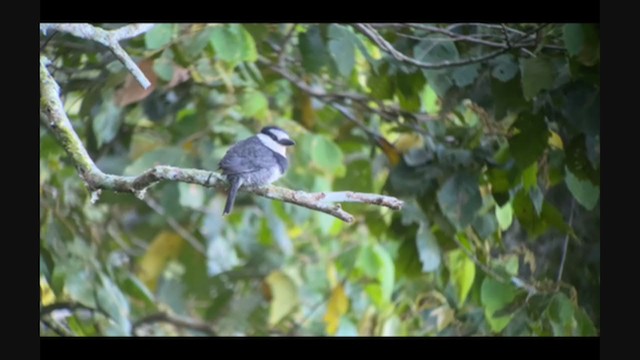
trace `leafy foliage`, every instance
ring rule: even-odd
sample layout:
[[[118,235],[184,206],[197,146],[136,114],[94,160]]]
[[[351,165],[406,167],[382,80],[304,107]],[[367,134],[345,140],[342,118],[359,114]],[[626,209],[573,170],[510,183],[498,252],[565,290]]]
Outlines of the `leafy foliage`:
[[[92,158],[105,173],[134,176],[157,164],[214,170],[229,146],[271,123],[285,128],[298,143],[290,154],[290,169],[279,185],[307,191],[357,191],[392,194],[407,203],[400,212],[373,206],[342,204],[357,217],[355,226],[307,209],[240,193],[232,215],[221,217],[225,194],[189,184],[165,183],[150,188],[144,201],[129,194],[103,193],[95,204],[71,161],[43,121],[40,130],[40,251],[41,335],[203,335],[211,328],[219,335],[419,335],[593,336],[599,333],[599,200],[600,196],[599,25],[589,24],[506,24],[511,48],[484,60],[437,68],[420,68],[396,57],[352,25],[228,24],[159,24],[143,35],[123,43],[153,85],[143,91],[109,51],[91,42],[60,33],[43,47],[69,117]],[[485,44],[505,42],[502,26],[464,24],[399,26],[379,25],[372,28],[397,51],[427,65],[481,58],[500,49]],[[186,318],[200,326],[173,321],[152,321],[157,313]],[[557,282],[564,240],[569,242],[561,282]],[[68,307],[71,311],[51,310],[53,306]]]

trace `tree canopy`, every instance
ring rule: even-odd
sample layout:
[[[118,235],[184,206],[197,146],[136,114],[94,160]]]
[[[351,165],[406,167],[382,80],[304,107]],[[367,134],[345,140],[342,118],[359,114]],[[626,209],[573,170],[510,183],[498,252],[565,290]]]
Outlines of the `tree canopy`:
[[[600,291],[600,49],[598,24],[439,24],[40,24],[40,336],[246,335],[429,336],[501,335],[510,336],[588,336],[599,335]],[[252,135],[268,124],[284,128],[297,143],[289,153],[289,170],[273,187],[240,192],[232,214],[222,217],[226,193],[225,181],[217,175],[218,162],[231,145]]]

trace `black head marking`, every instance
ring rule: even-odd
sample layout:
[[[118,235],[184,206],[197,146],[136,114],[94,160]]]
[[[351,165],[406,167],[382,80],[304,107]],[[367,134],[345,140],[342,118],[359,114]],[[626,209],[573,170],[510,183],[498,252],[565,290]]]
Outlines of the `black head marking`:
[[[286,131],[279,127],[275,126],[266,126],[261,129],[260,133],[261,133],[268,136],[276,142],[282,145],[286,146],[290,146],[295,144],[296,143],[292,140],[288,139],[278,139],[278,137],[274,134],[273,134],[272,130],[277,130],[286,133]]]

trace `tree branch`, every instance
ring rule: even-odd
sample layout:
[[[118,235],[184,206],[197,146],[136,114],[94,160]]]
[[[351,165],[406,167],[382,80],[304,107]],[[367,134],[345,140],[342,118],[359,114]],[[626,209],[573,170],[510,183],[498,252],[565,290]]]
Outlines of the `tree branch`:
[[[462,66],[489,60],[516,48],[523,48],[527,44],[515,44],[511,47],[504,45],[502,49],[480,57],[470,57],[464,60],[456,61],[443,61],[437,64],[431,63],[426,63],[415,59],[404,54],[396,49],[374,29],[371,25],[365,24],[354,24],[354,27],[362,33],[368,38],[377,46],[382,50],[390,55],[396,60],[416,66],[423,69],[439,69]],[[519,41],[525,39],[530,35],[537,32],[549,24],[543,24],[522,36]],[[439,28],[428,27],[430,31],[434,31]],[[445,30],[438,30],[438,32],[448,32]],[[498,43],[490,43],[495,46]],[[474,41],[479,42],[476,38]],[[415,24],[411,26],[417,26]]]
[[[563,248],[562,253],[561,260],[557,276],[557,280],[558,284],[561,281],[565,262],[568,248],[569,233],[568,231],[564,239]],[[575,200],[573,199],[572,199],[569,218],[568,225],[570,227],[572,226],[574,211]]]
[[[66,114],[62,103],[58,95],[59,87],[46,68],[47,58],[41,55],[40,59],[41,99],[41,121],[45,123],[71,158],[90,192],[92,201],[96,201],[101,190],[108,190],[133,193],[138,197],[142,199],[147,188],[160,181],[176,181],[196,184],[208,187],[224,187],[228,184],[222,175],[214,172],[196,169],[186,169],[169,166],[159,165],[149,169],[137,176],[121,176],[104,173],[98,168],[90,157],[72,126]],[[355,220],[353,216],[343,210],[339,204],[332,204],[336,202],[354,202],[370,204],[388,207],[395,210],[400,210],[404,203],[397,198],[383,195],[352,192],[324,192],[310,193],[292,190],[276,186],[253,187],[243,187],[242,190],[246,191],[268,198],[287,202],[332,215],[346,222],[351,223]]]
[[[133,24],[122,27],[118,29],[109,31],[95,27],[93,25],[85,23],[86,24],[40,24],[40,31],[45,33],[50,29],[71,34],[77,37],[95,41],[102,44],[110,49],[114,54],[131,73],[144,89],[147,89],[151,84],[137,65],[120,45],[119,41],[137,36],[151,29],[155,24]]]
[[[206,334],[212,336],[216,335],[214,328],[210,325],[196,320],[179,317],[165,313],[158,313],[143,318],[137,321],[132,325],[131,334],[134,336],[139,336],[136,330],[145,325],[160,322],[169,323],[177,327],[195,330]]]

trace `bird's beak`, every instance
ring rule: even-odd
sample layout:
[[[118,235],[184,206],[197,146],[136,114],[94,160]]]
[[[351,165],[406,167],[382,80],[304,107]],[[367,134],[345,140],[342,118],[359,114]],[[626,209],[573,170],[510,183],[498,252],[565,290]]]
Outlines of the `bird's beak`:
[[[291,146],[295,145],[295,142],[293,140],[289,139],[283,139],[279,141],[280,144],[286,146]]]

